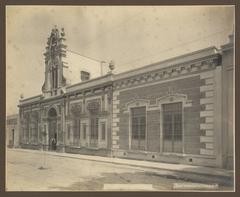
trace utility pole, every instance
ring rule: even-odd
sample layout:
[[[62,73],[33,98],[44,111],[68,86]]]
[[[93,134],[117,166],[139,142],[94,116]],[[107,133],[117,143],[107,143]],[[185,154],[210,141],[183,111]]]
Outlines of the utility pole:
[[[46,164],[46,153],[44,149],[44,142],[47,134],[46,131],[43,131],[42,134],[43,137],[42,142],[42,154],[43,158],[42,162],[42,166],[39,167],[40,171],[41,170],[47,169]]]

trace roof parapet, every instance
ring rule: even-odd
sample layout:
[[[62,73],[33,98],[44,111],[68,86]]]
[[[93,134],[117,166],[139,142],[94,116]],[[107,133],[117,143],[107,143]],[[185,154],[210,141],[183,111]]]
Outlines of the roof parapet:
[[[91,88],[95,86],[98,86],[100,84],[105,84],[105,83],[113,81],[113,74],[109,73],[110,74],[106,74],[106,75],[95,78],[85,81],[75,84],[71,85],[66,87],[66,93],[72,92],[72,91],[84,89]]]
[[[139,68],[120,73],[114,76],[114,80],[116,80],[132,76],[139,74],[141,74],[155,70],[161,69],[164,68],[178,64],[181,64],[193,61],[193,60],[197,60],[211,56],[219,54],[219,50],[214,46],[212,46],[207,48],[206,48],[196,51],[190,53],[175,57],[162,61],[158,62]]]
[[[21,105],[33,102],[41,100],[42,96],[43,95],[39,95],[35,96],[24,99],[19,100],[19,105]]]

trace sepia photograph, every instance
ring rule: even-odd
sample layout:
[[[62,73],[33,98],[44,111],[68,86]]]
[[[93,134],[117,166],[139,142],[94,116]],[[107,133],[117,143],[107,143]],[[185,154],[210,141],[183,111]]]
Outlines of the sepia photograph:
[[[235,5],[161,6],[116,6],[104,5],[100,6],[34,5],[6,5],[6,125],[5,129],[6,141],[6,170],[5,191],[92,191],[111,192],[132,191],[206,192],[210,191],[235,192],[235,23]]]

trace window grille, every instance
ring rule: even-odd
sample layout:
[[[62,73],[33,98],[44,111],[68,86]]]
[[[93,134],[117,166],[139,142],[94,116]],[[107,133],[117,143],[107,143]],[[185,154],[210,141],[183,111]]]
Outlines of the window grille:
[[[92,119],[91,117],[90,125],[91,123],[90,128],[90,145],[94,147],[97,146],[98,142],[98,118],[93,117]]]
[[[73,122],[73,141],[74,145],[77,145],[75,146],[79,145],[80,137],[80,127],[81,127],[80,123],[80,119],[75,119]]]
[[[68,140],[70,140],[70,136],[71,128],[69,123],[67,126],[67,136]]]
[[[37,133],[38,135],[37,125],[38,124],[34,123],[32,129],[32,139],[33,143],[37,143],[37,137],[38,139]]]
[[[105,137],[106,130],[106,127],[105,122],[102,122],[101,125],[101,139],[104,140],[105,140],[106,135]]]
[[[182,152],[182,137],[183,139],[182,132],[182,103],[180,102],[177,103],[163,104],[163,151],[166,152]]]
[[[131,123],[132,141],[132,148],[135,149],[144,150],[145,148],[146,127],[146,107],[137,107],[131,109]]]
[[[87,127],[85,123],[83,125],[83,138],[85,141],[86,137]]]

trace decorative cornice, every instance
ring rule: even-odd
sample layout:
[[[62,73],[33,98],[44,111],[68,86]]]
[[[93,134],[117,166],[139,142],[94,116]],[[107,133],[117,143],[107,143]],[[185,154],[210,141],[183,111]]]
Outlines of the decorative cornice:
[[[150,99],[142,99],[135,96],[132,100],[125,104],[125,106],[121,109],[122,113],[130,113],[130,109],[134,107],[139,107],[144,106],[146,107],[146,111],[156,110],[160,110],[160,105],[164,103],[182,102],[183,103],[183,107],[191,107],[192,105],[192,100],[188,100],[187,95],[185,94],[176,93],[172,92],[170,92],[166,95],[161,97],[159,97],[155,99],[155,103],[150,104]]]
[[[183,106],[185,107],[189,107],[192,106],[192,100],[188,100],[188,98],[186,94],[175,93],[171,93],[170,91],[170,93],[166,95],[156,99],[156,103],[158,106],[162,104],[163,103],[181,102],[183,102]]]
[[[130,87],[148,83],[159,81],[171,78],[193,73],[200,72],[211,69],[214,69],[218,64],[219,66],[219,56],[213,56],[215,57],[211,57],[208,59],[200,60],[202,61],[191,62],[187,64],[181,64],[175,65],[145,73],[139,75],[135,75],[130,77],[121,79],[113,82],[113,87],[115,90],[119,89],[123,89],[127,87]]]
[[[103,86],[107,86],[112,84],[112,74],[109,74],[99,77],[86,81],[71,85],[66,87],[66,92],[67,94],[71,94],[73,92],[80,90],[84,91],[98,88],[102,88]]]

